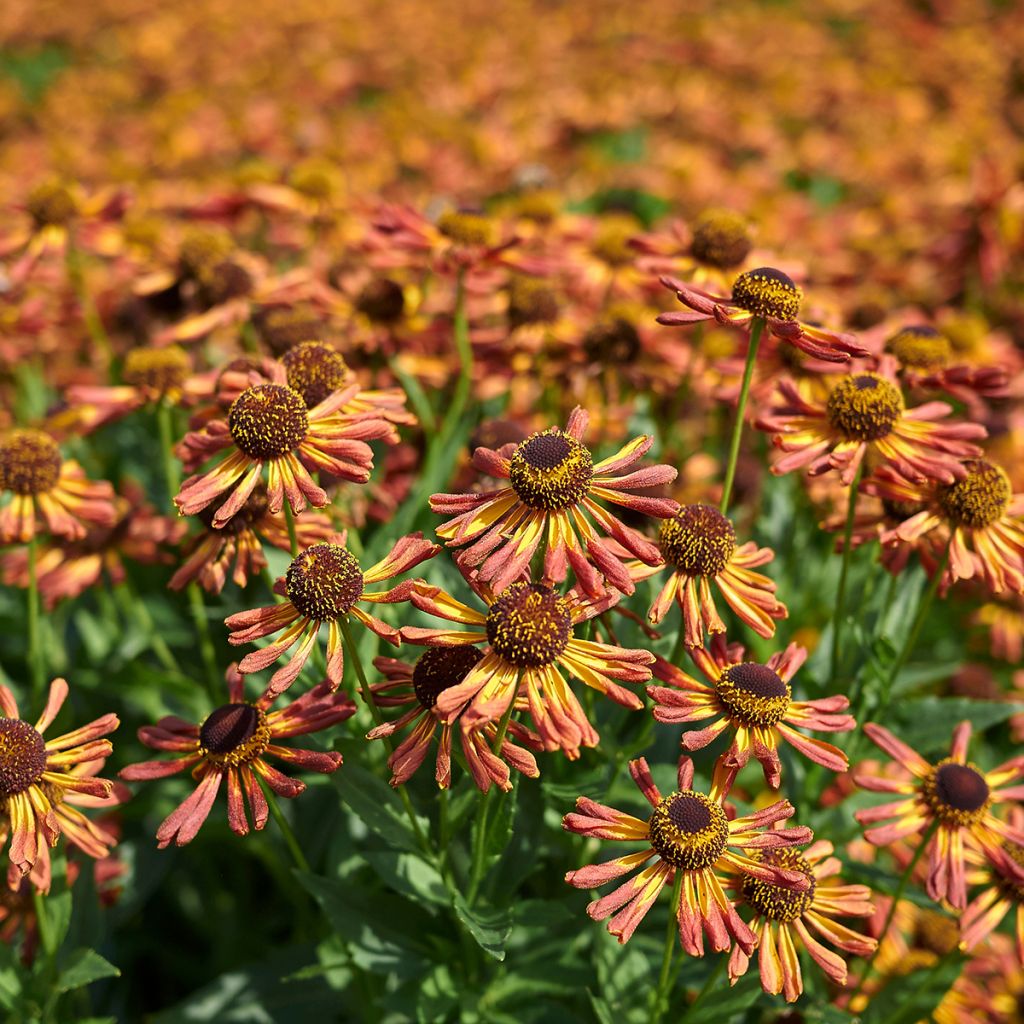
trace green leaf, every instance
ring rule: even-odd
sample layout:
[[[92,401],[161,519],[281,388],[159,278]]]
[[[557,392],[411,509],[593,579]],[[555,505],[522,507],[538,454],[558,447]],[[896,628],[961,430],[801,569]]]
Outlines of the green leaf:
[[[460,996],[459,985],[452,976],[447,965],[437,965],[420,983],[416,1004],[417,1019],[423,1024],[437,1024],[447,1018],[458,1004]]]
[[[969,698],[925,696],[916,698],[907,698],[894,702],[891,709],[895,724],[892,730],[908,745],[925,751],[947,749],[952,730],[960,721],[969,720],[977,733],[1024,710],[1024,704],[1008,702],[974,700]]]
[[[26,101],[31,105],[37,104],[58,75],[70,62],[69,52],[61,45],[48,44],[30,51],[12,51],[0,54],[0,74],[11,79],[17,83]]]
[[[415,853],[419,853],[419,845],[408,820],[398,806],[398,799],[393,790],[379,778],[346,758],[345,770],[334,777],[342,799],[369,829],[393,848]]]
[[[687,1015],[687,1024],[699,1024],[704,1021],[710,1024],[725,1024],[753,1005],[763,994],[758,974],[756,970],[740,977],[735,985],[730,985],[724,974],[715,986],[703,996],[693,1012]]]
[[[496,960],[503,961],[505,957],[505,944],[511,930],[511,918],[507,911],[479,907],[471,909],[460,893],[454,893],[452,901],[456,914],[482,949]]]
[[[914,1024],[918,1021],[931,1019],[931,1014],[960,975],[965,958],[955,950],[929,969],[915,971],[905,976],[893,978],[881,991],[873,996],[861,1017],[862,1024]]]
[[[423,900],[429,903],[447,907],[450,899],[448,890],[441,875],[433,866],[417,855],[390,851],[367,851],[364,856],[384,881],[398,891],[414,900]]]
[[[59,975],[56,985],[58,992],[67,992],[80,988],[107,977],[120,977],[120,970],[109,962],[94,950],[83,948],[72,953]]]

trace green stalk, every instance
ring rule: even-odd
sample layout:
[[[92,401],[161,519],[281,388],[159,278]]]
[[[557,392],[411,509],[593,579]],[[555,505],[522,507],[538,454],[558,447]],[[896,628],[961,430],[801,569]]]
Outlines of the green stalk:
[[[728,962],[728,955],[723,953],[719,957],[718,961],[707,977],[704,984],[693,1001],[682,1016],[681,1021],[687,1020],[710,991],[715,987],[721,974],[725,968]]]
[[[278,803],[276,796],[263,780],[258,778],[259,784],[264,793],[271,813],[281,833],[287,847],[297,868],[306,873],[311,873],[310,865],[301,848],[294,832]]]
[[[845,604],[848,573],[851,554],[851,543],[859,485],[863,469],[863,461],[859,466],[851,483],[845,525],[841,568],[833,617],[833,630],[831,654],[831,679],[835,679],[839,665],[841,636],[845,614]]]
[[[172,408],[165,397],[158,402],[156,413],[162,457],[165,485],[167,492],[167,507],[175,508],[173,503],[180,487],[180,472],[177,458],[174,454],[173,440]]]
[[[290,505],[286,499],[284,506],[284,510],[290,545],[292,558],[296,558],[299,553],[299,547],[295,522],[293,512]]]
[[[28,660],[33,696],[37,703],[41,700],[45,684],[45,654],[40,638],[40,600],[37,571],[37,539],[34,533],[27,544],[29,585],[27,595],[28,635]]]
[[[676,869],[669,908],[661,970],[657,987],[654,992],[653,1004],[651,1010],[651,1024],[659,1024],[668,1006],[668,998],[671,985],[671,967],[677,941],[678,929],[677,909],[679,904],[684,876],[682,871]]]
[[[221,694],[221,680],[217,665],[217,660],[202,592],[198,584],[193,581],[186,587],[192,616],[199,638],[201,655],[207,675],[210,693],[216,704]]]
[[[751,321],[751,335],[736,413],[730,445],[728,461],[720,506],[723,516],[727,513],[733,487],[744,423],[745,410],[751,385],[758,350],[765,323],[764,318],[756,317]]]

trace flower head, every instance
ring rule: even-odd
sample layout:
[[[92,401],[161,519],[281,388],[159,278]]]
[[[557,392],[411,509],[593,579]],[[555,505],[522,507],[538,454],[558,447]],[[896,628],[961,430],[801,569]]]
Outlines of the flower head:
[[[909,773],[910,779],[894,779],[858,772],[853,776],[858,786],[867,790],[899,794],[898,800],[855,812],[858,822],[872,826],[865,831],[865,838],[874,845],[885,846],[933,826],[935,831],[928,844],[929,860],[927,891],[934,900],[945,899],[960,910],[966,907],[965,846],[991,852],[1006,842],[1024,844],[1024,832],[993,815],[992,808],[1003,801],[1024,797],[1024,786],[1006,784],[1024,775],[1024,759],[1016,757],[987,772],[966,759],[972,724],[963,721],[954,729],[951,756],[933,765],[878,724],[868,723],[863,728],[870,739]],[[893,818],[889,824],[874,824]]]
[[[618,878],[656,858],[631,879],[588,906],[588,913],[595,921],[611,917],[607,929],[623,943],[629,939],[667,882],[671,882],[678,870],[685,874],[678,905],[672,909],[678,921],[681,945],[692,956],[703,956],[705,933],[714,951],[728,950],[734,941],[749,958],[757,943],[756,936],[741,919],[732,900],[726,895],[719,872],[732,872],[793,889],[795,898],[811,891],[811,882],[803,873],[762,859],[756,851],[776,850],[811,840],[810,830],[803,827],[765,829],[792,816],[794,808],[783,800],[752,814],[730,819],[724,808],[722,778],[717,772],[709,795],[693,790],[693,763],[685,757],[680,760],[677,791],[663,796],[653,781],[645,758],[629,762],[630,774],[654,810],[646,821],[584,797],[577,798],[577,811],[564,816],[564,829],[591,838],[644,843],[645,849],[596,865],[590,865],[568,873],[565,880],[577,888],[594,888]]]
[[[714,720],[696,731],[683,732],[681,743],[685,750],[702,749],[724,732],[733,730],[733,744],[720,758],[723,769],[734,772],[745,765],[753,754],[761,763],[766,781],[773,788],[779,787],[782,769],[777,747],[785,741],[815,762],[837,772],[846,771],[848,758],[833,745],[804,735],[799,729],[836,732],[853,730],[856,723],[846,712],[850,700],[841,695],[807,701],[794,701],[791,680],[808,655],[805,649],[793,643],[763,664],[744,660],[744,648],[738,644],[728,645],[720,634],[707,649],[691,649],[691,656],[710,686],[697,680],[660,658],[653,667],[656,678],[669,685],[648,687],[648,693],[655,702],[654,717],[661,722],[690,724]]]
[[[0,846],[9,841],[9,886],[16,888],[22,877],[31,873],[34,885],[47,892],[50,882],[49,847],[55,846],[62,835],[95,859],[107,855],[112,839],[77,808],[106,806],[112,803],[114,784],[95,775],[113,749],[109,740],[101,738],[117,729],[120,721],[111,713],[75,730],[47,740],[43,735],[59,713],[69,693],[66,681],[59,678],[52,681],[46,706],[35,726],[21,719],[11,690],[0,684],[0,704],[4,717],[0,718]]]
[[[159,826],[156,835],[161,850],[173,842],[180,847],[193,840],[208,816],[222,784],[226,782],[229,826],[238,836],[249,833],[249,817],[257,830],[264,828],[270,811],[260,782],[282,797],[293,798],[305,790],[305,784],[282,773],[270,763],[272,758],[306,771],[332,773],[342,766],[341,754],[294,748],[280,741],[330,728],[355,714],[355,706],[347,696],[336,694],[326,680],[286,706],[270,711],[276,696],[268,692],[252,703],[244,699],[244,678],[233,664],[227,672],[229,702],[213,710],[202,723],[194,724],[172,716],[139,730],[139,738],[147,747],[180,755],[172,759],[137,763],[121,769],[120,777],[133,782],[162,778],[190,769],[197,788]]]
[[[452,548],[470,544],[457,558],[463,569],[475,568],[480,578],[498,592],[522,574],[545,537],[544,579],[552,583],[565,580],[570,566],[583,589],[594,598],[603,595],[606,583],[626,594],[636,589],[628,571],[591,521],[644,563],[658,564],[658,548],[599,504],[598,499],[664,519],[678,510],[677,502],[630,493],[674,480],[677,471],[669,466],[652,466],[623,475],[616,475],[639,460],[650,448],[654,439],[646,436],[635,439],[613,456],[596,463],[582,440],[589,419],[579,406],[573,411],[565,430],[555,427],[533,434],[508,453],[479,447],[474,454],[474,465],[489,476],[509,481],[508,486],[475,494],[434,494],[429,501],[433,511],[454,516],[436,531]]]

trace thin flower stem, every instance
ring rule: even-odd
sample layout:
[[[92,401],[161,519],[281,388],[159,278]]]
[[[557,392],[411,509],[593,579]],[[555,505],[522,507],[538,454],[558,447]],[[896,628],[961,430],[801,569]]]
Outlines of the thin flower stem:
[[[297,557],[299,553],[299,547],[294,516],[290,503],[286,500],[284,504],[284,510],[290,545],[291,553],[293,559]]]
[[[728,962],[728,956],[723,953],[718,959],[698,993],[679,1021],[683,1022],[688,1019],[710,991],[715,987]]]
[[[866,962],[865,967],[856,987],[850,995],[847,1005],[851,1006],[862,990],[873,970],[875,961],[894,918],[897,906],[916,867],[924,853],[939,825],[938,819],[933,819],[923,834],[920,842],[910,862],[902,874],[892,897],[892,902],[878,937],[878,943],[870,958]]]
[[[210,692],[215,701],[219,699],[221,682],[217,665],[216,653],[211,634],[202,591],[195,581],[188,584],[187,591],[191,612],[200,642],[200,651],[206,672]]]
[[[45,654],[40,638],[40,600],[37,569],[37,538],[34,534],[27,544],[29,584],[27,594],[28,636],[28,660],[33,696],[37,701],[41,699],[45,683]]]
[[[156,411],[161,450],[168,507],[173,508],[173,501],[180,488],[180,473],[178,461],[174,453],[173,442],[172,408],[164,397],[158,403]]]
[[[839,665],[841,649],[841,637],[846,610],[846,593],[851,550],[851,543],[859,485],[863,468],[863,461],[858,467],[850,486],[843,544],[842,560],[833,619],[833,629],[831,655],[831,678],[835,679]]]
[[[764,318],[756,317],[751,321],[751,333],[747,356],[730,444],[729,455],[720,508],[724,516],[727,512],[734,482],[744,424],[745,410],[751,385],[758,350],[765,323]]]
[[[262,779],[257,779],[265,795],[271,813],[282,835],[296,866],[302,871],[307,873],[311,872],[310,865],[301,848],[291,826],[280,807],[275,794],[270,789]]]
[[[651,1015],[651,1024],[658,1024],[668,1008],[668,998],[670,986],[671,967],[677,941],[678,929],[677,909],[679,904],[684,876],[682,870],[676,870],[672,890],[667,923],[662,964],[658,984],[655,990]]]
[[[679,667],[685,649],[685,640],[686,630],[684,620],[680,619],[679,629],[676,640],[674,644],[670,659],[670,663],[675,666]]]
[[[383,717],[379,708],[374,701],[347,616],[343,615],[337,619],[342,634],[344,649],[349,661],[354,667],[358,679],[360,695],[369,708],[375,724],[379,726],[383,724]],[[405,786],[400,786],[396,788],[417,841],[431,860],[437,860],[429,839],[422,829]],[[389,750],[393,752],[394,747],[391,737],[384,737]]]
[[[48,993],[43,1009],[41,1024],[50,1024],[54,1019],[54,1012],[59,996],[55,983],[56,979],[56,957],[58,946],[50,926],[46,911],[44,894],[33,886],[32,896],[38,934],[45,961],[44,976],[47,983]]]

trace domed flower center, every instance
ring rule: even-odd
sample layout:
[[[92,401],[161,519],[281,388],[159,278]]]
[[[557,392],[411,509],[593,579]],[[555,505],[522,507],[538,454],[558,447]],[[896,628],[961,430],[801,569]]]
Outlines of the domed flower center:
[[[968,476],[941,490],[939,502],[946,517],[955,525],[976,528],[986,527],[1002,518],[1006,513],[1011,496],[1011,486],[1008,476],[1002,468],[984,460],[966,460],[963,465],[968,469]]]
[[[468,444],[468,448],[471,453],[478,447],[484,447],[494,450],[498,449],[507,444],[517,445],[524,440],[525,432],[518,424],[510,420],[500,419],[489,419],[481,422],[471,434]]]
[[[739,267],[749,254],[752,244],[748,225],[744,218],[734,212],[726,210],[714,210],[703,213],[694,226],[690,253],[699,263],[725,270]]]
[[[899,522],[903,522],[924,509],[925,506],[923,502],[885,498],[881,502],[887,517]]]
[[[372,281],[363,287],[356,300],[356,308],[372,322],[387,325],[394,324],[401,320],[405,311],[405,294],[400,284],[388,278],[380,278]]]
[[[0,796],[7,797],[23,792],[40,780],[46,767],[47,757],[44,740],[40,733],[28,723],[18,719],[0,718]]]
[[[329,622],[348,612],[362,595],[364,586],[363,574],[357,561],[343,546],[320,542],[308,548],[295,558],[286,572],[286,589],[288,598],[300,613],[317,622]]]
[[[809,881],[809,887],[806,891],[800,892],[748,875],[744,877],[742,885],[743,898],[756,912],[771,920],[787,923],[798,918],[813,904],[816,882],[810,864],[798,851],[792,849],[764,850],[760,855],[761,862],[770,866],[803,873]]]
[[[731,716],[747,726],[771,727],[783,720],[788,710],[791,697],[791,687],[771,669],[759,663],[746,662],[727,667],[721,674],[716,684],[716,690],[720,700]]]
[[[922,784],[923,796],[937,817],[944,822],[963,826],[975,823],[983,817],[990,803],[990,789],[982,773],[973,764],[962,764],[946,758],[938,764]]]
[[[763,267],[744,272],[737,277],[733,285],[732,300],[736,305],[758,317],[787,321],[795,320],[798,315],[802,296],[800,291],[789,276],[775,268]]]
[[[228,415],[228,424],[231,435],[239,449],[251,458],[265,460],[286,455],[298,447],[305,438],[308,430],[307,407],[301,395],[290,387],[274,384],[261,384],[247,388],[233,402]]]
[[[572,635],[572,621],[568,602],[554,590],[541,584],[518,582],[510,585],[498,596],[488,613],[485,626],[489,643],[496,654],[511,664],[521,668],[539,667],[553,663],[565,650]]]
[[[292,307],[276,307],[260,311],[255,318],[255,324],[260,336],[272,353],[279,356],[301,342],[316,340],[324,334],[324,321],[309,308],[301,305]]]
[[[520,499],[530,507],[556,511],[576,505],[586,496],[593,474],[593,461],[589,450],[574,438],[557,428],[533,434],[519,445],[510,461],[510,481]]]
[[[584,353],[590,363],[602,367],[618,369],[635,361],[640,354],[641,348],[641,339],[635,326],[626,317],[613,315],[609,318],[596,324],[587,330],[582,341]]]
[[[913,945],[931,952],[939,956],[946,955],[958,946],[960,938],[958,923],[955,919],[933,911],[921,910],[918,915],[914,930]]]
[[[188,357],[184,350],[177,346],[169,346],[162,348],[150,348],[134,349],[126,355],[122,372],[123,379],[128,384],[162,395],[180,388],[188,375],[189,367]]]
[[[663,860],[677,868],[685,870],[699,870],[715,864],[726,849],[728,838],[727,818],[722,808],[703,794],[687,790],[675,792],[663,798],[650,817],[648,824],[651,845]]]
[[[266,485],[260,482],[239,511],[223,527],[216,530],[217,534],[226,536],[237,535],[252,528],[253,523],[259,521],[267,514],[268,506],[268,495]],[[217,506],[215,502],[195,514],[208,529],[214,529],[213,520],[217,511]]]
[[[254,282],[251,274],[242,264],[230,257],[202,269],[200,276],[203,294],[208,304],[215,305],[246,296],[253,292]]]
[[[23,495],[33,495],[50,491],[58,481],[63,461],[57,443],[46,433],[32,429],[15,429],[0,435],[0,489]]]
[[[470,671],[483,657],[481,651],[472,645],[465,646],[429,648],[417,661],[413,670],[412,684],[419,703],[425,708],[429,709],[435,707],[439,695],[444,691],[462,682]]]
[[[57,182],[48,182],[36,186],[29,194],[26,201],[27,211],[37,227],[41,228],[49,226],[63,226],[73,219],[78,212],[76,200],[67,187]]]
[[[194,229],[183,238],[178,251],[179,270],[182,277],[197,280],[202,277],[207,269],[216,265],[229,256],[234,247],[231,237],[225,230],[201,229]]]
[[[258,707],[245,703],[229,703],[218,708],[210,714],[200,728],[199,742],[202,754],[206,760],[221,766],[235,767],[252,761],[265,751],[271,739],[271,731],[265,715]]]
[[[886,350],[893,354],[902,366],[913,369],[931,370],[940,368],[947,365],[951,356],[951,346],[949,340],[936,329],[925,325],[906,326],[887,341]]]
[[[1017,903],[1024,903],[1024,884],[1017,881],[1014,877],[1001,875],[999,885],[1001,891]],[[1018,867],[1024,870],[1024,846],[1004,840],[1002,849]]]
[[[558,299],[555,293],[544,280],[523,275],[516,275],[511,279],[508,290],[509,301],[508,312],[509,324],[514,328],[536,323],[551,323],[557,318],[559,307]]]
[[[455,242],[466,245],[491,246],[495,244],[497,233],[495,223],[485,215],[468,211],[447,211],[440,216],[437,223],[438,230],[447,238]]]
[[[298,192],[309,198],[323,201],[329,199],[335,192],[340,183],[337,170],[333,164],[321,159],[314,158],[305,161],[296,166],[289,176],[289,184]]]
[[[308,408],[313,408],[347,383],[352,375],[343,357],[334,349],[319,341],[307,341],[295,346],[285,353],[281,360],[286,369],[288,385],[302,396]]]
[[[903,398],[899,390],[892,382],[874,373],[866,373],[844,376],[838,383],[829,396],[826,407],[827,416],[831,426],[842,433],[850,440],[873,441],[887,436],[900,418],[904,410]]]
[[[593,252],[600,260],[613,267],[625,266],[633,262],[636,254],[629,242],[638,233],[638,225],[631,217],[623,215],[612,215],[606,217],[599,225],[592,244]]]
[[[663,520],[660,527],[659,544],[663,556],[667,562],[678,567],[681,572],[689,576],[714,577],[723,571],[734,553],[736,545],[735,529],[729,519],[713,506],[695,504],[683,506],[675,517]]]

